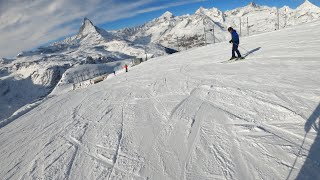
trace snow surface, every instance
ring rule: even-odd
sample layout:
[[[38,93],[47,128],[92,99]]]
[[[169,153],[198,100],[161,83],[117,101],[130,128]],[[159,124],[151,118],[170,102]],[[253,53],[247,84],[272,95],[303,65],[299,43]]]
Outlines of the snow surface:
[[[280,31],[263,34],[241,39],[241,52],[245,54],[244,48],[251,52],[245,60],[225,63],[230,56],[230,44],[222,43],[194,49],[168,56],[156,58],[129,69],[129,73],[123,73],[99,84],[59,95],[49,97],[42,103],[16,120],[0,129],[0,177],[4,179],[207,179],[320,179],[319,164],[320,137],[317,124],[320,116],[320,50],[320,39],[315,29],[320,29],[320,21],[311,23]]]
[[[75,85],[70,83],[64,87],[56,87],[66,71],[75,66],[85,64],[105,64],[110,67],[116,61],[126,62],[131,61],[135,58],[149,56],[156,57],[166,55],[176,51],[172,49],[184,50],[205,45],[209,43],[218,42],[222,42],[231,38],[227,30],[228,26],[232,26],[239,31],[240,36],[247,36],[248,32],[246,28],[247,24],[246,19],[249,18],[249,29],[250,35],[273,31],[278,28],[277,23],[277,9],[273,7],[261,6],[251,2],[249,5],[229,11],[223,12],[215,8],[208,9],[200,8],[192,15],[175,16],[169,12],[164,13],[163,15],[141,26],[115,31],[106,31],[93,25],[89,19],[85,18],[78,34],[45,47],[41,47],[33,51],[21,52],[13,59],[8,59],[4,58],[0,59],[0,127],[3,126],[3,122],[10,122],[15,119],[11,115],[22,113],[15,113],[16,111],[21,112],[26,112],[25,107],[29,107],[37,101],[42,99],[51,94],[52,90],[58,90],[53,93],[61,93],[63,89],[67,91]],[[295,9],[291,9],[286,6],[280,9],[280,29],[320,19],[320,8],[306,0],[302,5]],[[240,30],[240,19],[242,29]],[[168,50],[167,46],[173,48]],[[124,63],[118,63],[120,66]],[[89,85],[87,82],[81,82]],[[95,71],[94,67],[91,71]]]

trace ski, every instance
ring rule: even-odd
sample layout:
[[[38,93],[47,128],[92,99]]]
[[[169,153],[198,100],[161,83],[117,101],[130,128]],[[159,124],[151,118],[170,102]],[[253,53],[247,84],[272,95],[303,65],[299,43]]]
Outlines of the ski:
[[[236,58],[229,60],[220,62],[223,63],[230,63],[240,60],[244,60],[245,58],[246,57],[242,57],[240,58]]]
[[[234,61],[242,60],[246,59],[244,58],[246,57],[239,57],[241,58],[236,58],[236,60]]]

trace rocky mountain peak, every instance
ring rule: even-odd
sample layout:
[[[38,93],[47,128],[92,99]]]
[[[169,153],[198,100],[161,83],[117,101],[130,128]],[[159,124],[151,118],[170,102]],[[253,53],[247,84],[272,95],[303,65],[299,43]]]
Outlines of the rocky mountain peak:
[[[171,12],[167,11],[165,13],[159,17],[159,19],[169,19],[174,18],[174,16]]]
[[[84,36],[90,33],[96,33],[97,31],[97,29],[93,24],[88,18],[84,18],[82,25],[79,31],[78,35],[83,36]]]
[[[260,6],[258,5],[254,2],[250,2],[248,6],[250,7],[257,8]]]
[[[280,11],[285,12],[291,12],[293,10],[288,6],[282,6],[284,7],[280,8]]]
[[[201,7],[194,13],[197,14],[204,14],[204,12],[206,9],[202,7]]]
[[[303,3],[296,9],[299,10],[319,10],[320,12],[320,8],[309,1],[310,0],[305,0],[304,3]]]

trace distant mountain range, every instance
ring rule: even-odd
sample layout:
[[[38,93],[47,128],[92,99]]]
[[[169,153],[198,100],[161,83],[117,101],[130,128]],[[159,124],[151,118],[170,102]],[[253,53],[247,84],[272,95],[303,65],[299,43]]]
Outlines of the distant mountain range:
[[[247,6],[224,12],[223,12],[216,8],[208,9],[200,8],[192,15],[175,16],[169,12],[164,13],[162,16],[147,23],[141,26],[132,28],[127,28],[114,33],[131,41],[139,43],[147,43],[151,42],[155,43],[159,43],[165,46],[177,49],[179,45],[182,49],[203,45],[205,41],[204,38],[204,29],[209,30],[214,28],[215,34],[215,41],[218,42],[229,40],[230,36],[226,29],[230,26],[234,27],[243,36],[247,36],[249,30],[249,34],[254,34],[271,31],[278,29],[278,16],[279,18],[279,27],[283,28],[312,21],[320,17],[320,8],[319,8],[307,0],[296,9],[292,9],[287,6],[278,9],[274,7],[261,6],[252,2]],[[214,41],[212,32],[206,32],[207,42],[211,43]],[[193,42],[187,42],[191,40]]]

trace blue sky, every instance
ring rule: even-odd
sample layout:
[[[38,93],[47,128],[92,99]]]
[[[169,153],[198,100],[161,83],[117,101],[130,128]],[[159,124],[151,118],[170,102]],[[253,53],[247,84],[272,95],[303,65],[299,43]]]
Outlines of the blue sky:
[[[108,30],[112,30],[140,25],[162,15],[165,11],[169,11],[177,16],[185,14],[193,14],[199,7],[210,8],[215,7],[223,11],[243,6],[249,4],[250,0],[36,0],[0,0],[0,57],[10,57],[14,56],[20,52],[30,50],[35,48],[61,39],[68,36],[74,35],[78,32],[84,17],[88,17],[94,24]],[[285,5],[295,8],[305,0],[256,0],[255,3],[262,5],[274,6],[281,7]],[[313,3],[320,7],[320,0],[309,0]]]

